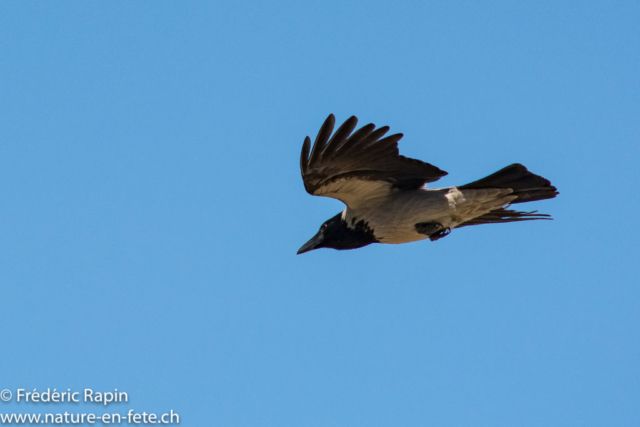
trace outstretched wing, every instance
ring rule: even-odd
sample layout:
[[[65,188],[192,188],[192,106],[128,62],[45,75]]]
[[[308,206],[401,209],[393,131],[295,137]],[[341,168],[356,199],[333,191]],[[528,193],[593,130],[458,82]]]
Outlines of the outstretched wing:
[[[382,138],[390,129],[386,126],[376,129],[374,124],[368,124],[353,132],[358,121],[354,115],[344,122],[332,136],[336,118],[331,113],[318,133],[312,149],[310,137],[306,137],[301,151],[301,171],[305,188],[309,194],[335,198],[344,202],[350,207],[362,200],[389,192],[392,188],[417,189],[426,183],[436,181],[447,173],[432,165],[424,162],[399,155],[397,142],[402,138],[403,134],[395,134]]]

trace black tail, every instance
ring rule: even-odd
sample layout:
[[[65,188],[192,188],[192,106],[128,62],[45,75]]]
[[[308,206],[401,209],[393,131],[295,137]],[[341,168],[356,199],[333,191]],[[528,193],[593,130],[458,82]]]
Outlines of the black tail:
[[[462,189],[510,188],[514,190],[513,194],[519,197],[510,203],[520,203],[553,198],[559,194],[556,187],[552,186],[549,180],[528,171],[527,168],[520,164],[512,164],[491,175],[476,181],[457,188]]]
[[[537,211],[525,212],[503,209],[505,208],[499,208],[488,213],[457,225],[456,228],[473,225],[501,223],[536,220],[542,219],[547,220],[553,220],[548,214],[536,214]]]
[[[513,204],[554,198],[559,194],[556,187],[552,186],[549,180],[529,172],[522,164],[512,164],[491,175],[458,188],[465,189],[510,188],[514,190],[513,194],[518,197],[510,203]],[[542,219],[553,219],[548,215],[535,213],[538,211],[524,212],[500,208],[461,224],[457,228],[470,225],[524,221]]]

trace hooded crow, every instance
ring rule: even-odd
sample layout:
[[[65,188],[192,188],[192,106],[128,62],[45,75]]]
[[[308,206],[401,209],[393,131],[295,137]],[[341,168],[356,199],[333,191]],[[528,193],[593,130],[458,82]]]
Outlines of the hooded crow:
[[[436,181],[448,173],[430,164],[399,155],[398,142],[404,135],[398,134],[383,137],[390,129],[386,126],[376,129],[374,124],[365,125],[353,133],[358,121],[355,115],[346,120],[334,134],[335,117],[331,113],[322,126],[312,148],[310,138],[306,137],[302,148],[300,165],[305,189],[309,194],[334,198],[346,203],[346,209],[323,223],[316,235],[299,249],[298,255],[318,248],[355,249],[374,243],[398,244],[426,239],[437,240],[449,234],[452,229],[473,225],[551,219],[549,215],[507,209],[512,204],[555,198],[559,192],[548,180],[529,172],[522,164],[512,164],[484,178],[462,186],[432,189],[425,188],[425,184]]]

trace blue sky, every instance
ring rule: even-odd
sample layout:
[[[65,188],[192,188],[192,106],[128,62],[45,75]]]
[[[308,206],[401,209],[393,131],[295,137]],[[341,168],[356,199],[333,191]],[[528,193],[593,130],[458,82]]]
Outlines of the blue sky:
[[[636,426],[640,424],[640,278],[638,166],[640,159],[640,6],[634,1],[424,2],[168,2],[3,2],[0,6],[0,236],[0,321],[3,344],[0,389],[121,390],[129,393],[130,404],[109,406],[0,403],[0,412],[177,411],[183,425],[240,426]],[[555,217],[554,221],[464,228],[437,242],[371,246],[355,251],[320,250],[296,257],[297,249],[343,206],[335,200],[311,197],[304,191],[299,172],[299,152],[305,135],[314,136],[329,112],[341,121],[352,115],[405,134],[400,153],[428,161],[449,172],[436,186],[462,185],[518,161],[558,186],[560,197],[530,205]]]

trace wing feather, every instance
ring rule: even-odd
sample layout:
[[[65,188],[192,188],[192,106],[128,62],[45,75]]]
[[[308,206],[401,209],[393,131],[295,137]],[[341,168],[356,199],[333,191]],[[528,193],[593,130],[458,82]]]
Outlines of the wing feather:
[[[432,165],[418,160],[400,156],[398,149],[398,141],[403,137],[402,133],[383,137],[389,130],[388,125],[376,129],[374,124],[368,124],[353,132],[358,121],[355,115],[346,120],[332,136],[336,118],[331,113],[323,124],[312,147],[310,137],[306,138],[303,144],[300,163],[303,180],[306,189],[310,194],[332,197],[349,204],[368,197],[390,191],[393,187],[408,189],[418,188],[428,182],[434,182],[447,173]]]
[[[323,157],[331,156],[336,150],[336,149],[344,144],[351,133],[352,133],[356,126],[358,121],[356,117],[353,116],[346,121],[345,121],[335,133],[327,145],[322,152]]]
[[[310,156],[309,163],[310,167],[317,167],[321,160],[321,154],[324,148],[328,142],[330,136],[333,130],[335,123],[335,117],[331,114],[325,121],[320,130],[317,136]]]
[[[348,140],[350,145],[358,145],[368,137],[375,129],[375,124],[369,124],[362,127],[355,132],[351,136]],[[346,140],[338,147],[334,151],[341,150],[339,151],[346,150],[344,146],[345,146]]]

